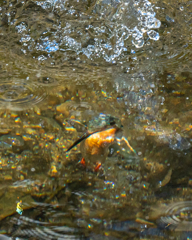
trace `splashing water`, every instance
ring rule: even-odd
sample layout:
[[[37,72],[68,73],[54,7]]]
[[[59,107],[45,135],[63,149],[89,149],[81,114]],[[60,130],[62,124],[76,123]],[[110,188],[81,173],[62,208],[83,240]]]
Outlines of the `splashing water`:
[[[77,58],[81,59],[83,55],[92,60],[99,58],[103,59],[107,62],[114,62],[119,60],[131,51],[130,46],[138,48],[142,48],[146,42],[151,40],[158,41],[160,36],[156,29],[160,28],[161,22],[155,16],[154,5],[147,0],[139,0],[135,1],[131,0],[110,0],[97,1],[92,6],[83,7],[80,3],[67,0],[62,2],[58,0],[54,1],[46,0],[48,1],[37,1],[32,3],[38,6],[39,15],[36,20],[32,14],[28,16],[30,24],[27,24],[24,19],[15,18],[10,24],[15,26],[15,30],[20,37],[20,42],[22,45],[21,51],[25,54],[38,51],[39,55],[37,58],[43,54],[47,57],[41,58],[42,61],[52,56],[50,54],[58,51],[65,55],[70,53]],[[61,16],[59,21],[56,21],[55,17],[57,14]],[[38,30],[35,26],[41,21],[41,25]],[[23,3],[28,9],[27,3]],[[46,9],[46,17],[44,12]],[[31,13],[32,10],[30,5]]]

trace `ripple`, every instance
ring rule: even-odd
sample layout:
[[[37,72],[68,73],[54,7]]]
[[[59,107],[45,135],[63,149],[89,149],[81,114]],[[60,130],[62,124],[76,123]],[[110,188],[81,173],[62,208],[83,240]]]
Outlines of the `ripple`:
[[[39,78],[38,79],[38,85],[46,86],[50,87],[48,86],[54,86],[58,85],[57,79],[56,81],[54,78],[50,77],[41,77]]]
[[[167,215],[163,217],[161,217],[160,222],[164,224],[165,224],[165,228],[172,228],[177,231],[192,231],[192,201],[185,201],[181,202],[178,202],[168,205],[163,215]]]
[[[10,222],[14,225],[14,230],[12,233],[13,236],[17,238],[18,236],[21,237],[26,237],[27,239],[30,237],[35,237],[35,239],[43,240],[48,239],[52,240],[53,239],[68,239],[66,240],[73,239],[81,239],[79,233],[77,229],[73,227],[64,226],[60,226],[60,222],[58,220],[57,224],[55,221],[53,225],[49,222],[44,221],[40,220],[35,220],[32,218],[25,216],[21,216],[18,218],[12,218]],[[58,213],[58,218],[61,217],[59,218],[65,217],[65,214],[60,213],[59,215]],[[49,210],[51,210],[53,206],[49,205]],[[22,229],[19,227],[22,226]]]
[[[43,88],[32,83],[21,81],[14,80],[10,81],[0,82],[0,108],[3,109],[8,109],[12,110],[19,111],[29,108],[33,107],[32,106],[37,104],[44,100],[46,96],[46,93]]]

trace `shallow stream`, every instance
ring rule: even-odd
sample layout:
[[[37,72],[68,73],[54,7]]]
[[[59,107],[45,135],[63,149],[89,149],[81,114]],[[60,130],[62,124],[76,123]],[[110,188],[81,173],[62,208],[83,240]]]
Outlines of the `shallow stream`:
[[[192,239],[192,69],[192,16],[192,1],[182,0],[53,0],[41,1],[1,0],[0,5],[0,240],[44,240],[81,239],[85,240],[154,239],[186,240]],[[98,128],[98,120],[101,117],[109,116],[118,120],[123,126],[122,131],[124,138],[128,140],[135,152],[130,151],[122,145],[110,145],[107,157],[102,164],[102,171],[96,172],[81,165],[82,153],[79,144],[66,153],[68,148],[87,131],[91,131]]]

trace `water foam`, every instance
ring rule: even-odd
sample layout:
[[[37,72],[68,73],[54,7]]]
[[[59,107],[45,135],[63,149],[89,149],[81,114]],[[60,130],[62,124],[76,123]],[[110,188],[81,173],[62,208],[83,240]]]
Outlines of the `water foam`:
[[[29,26],[23,21],[15,26],[17,33],[21,35],[20,41],[25,49],[21,50],[25,53],[33,50],[34,46],[40,53],[45,52],[46,57],[44,59],[51,56],[50,54],[59,51],[61,52],[74,53],[77,59],[83,55],[92,60],[97,58],[101,58],[108,62],[114,62],[119,60],[125,55],[130,54],[130,44],[137,48],[141,48],[149,41],[155,41],[159,40],[159,34],[157,30],[160,27],[161,23],[156,17],[155,6],[147,0],[139,0],[135,1],[131,0],[108,0],[98,1],[89,7],[87,11],[81,7],[79,12],[79,5],[73,5],[69,0],[61,1],[57,0],[53,1],[48,0],[46,1],[37,1],[36,4],[47,11],[50,11],[50,18],[54,19],[53,11],[65,17],[60,21],[54,22],[53,27],[54,31],[52,33],[49,26],[47,26],[46,31],[41,34],[40,38],[36,41]]]

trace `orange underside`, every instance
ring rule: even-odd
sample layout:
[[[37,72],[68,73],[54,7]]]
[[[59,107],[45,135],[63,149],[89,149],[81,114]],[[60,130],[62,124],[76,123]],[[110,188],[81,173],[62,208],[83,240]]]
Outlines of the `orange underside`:
[[[89,136],[83,143],[83,149],[84,155],[85,157],[87,153],[89,157],[90,157],[94,155],[96,156],[103,153],[108,146],[115,141],[115,134],[117,130],[116,128],[112,128],[101,132],[95,133]],[[100,162],[96,162],[94,168],[95,172],[96,172],[100,169],[101,165],[101,163]],[[86,162],[84,156],[81,161],[82,166],[86,166]],[[88,159],[89,162],[92,159]]]
[[[90,136],[86,139],[84,145],[85,143],[85,148],[92,154],[90,155],[94,155],[98,153],[101,147],[102,148],[108,145],[109,145],[114,142],[115,138],[115,134],[117,130],[115,128],[111,128],[101,132],[95,133]]]

